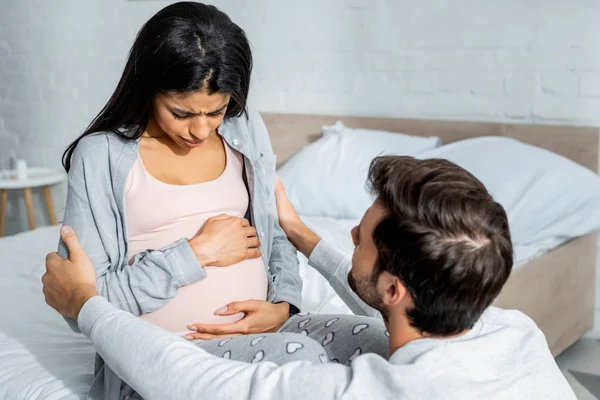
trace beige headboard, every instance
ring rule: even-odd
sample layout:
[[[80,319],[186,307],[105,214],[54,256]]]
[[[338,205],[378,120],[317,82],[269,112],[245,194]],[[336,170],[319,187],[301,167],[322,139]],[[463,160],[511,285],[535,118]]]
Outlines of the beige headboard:
[[[599,128],[585,127],[489,123],[429,120],[417,120],[386,118],[329,116],[310,115],[261,113],[269,131],[279,166],[305,145],[319,138],[322,125],[332,125],[339,119],[348,127],[384,130],[422,136],[436,136],[441,138],[444,143],[448,143],[477,136],[507,136],[558,153],[598,173],[598,163],[600,147],[600,132]]]

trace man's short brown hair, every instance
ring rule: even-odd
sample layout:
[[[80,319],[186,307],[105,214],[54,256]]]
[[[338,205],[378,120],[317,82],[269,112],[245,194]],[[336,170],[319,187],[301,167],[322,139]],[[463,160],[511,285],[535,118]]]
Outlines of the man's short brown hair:
[[[502,206],[494,200],[482,183],[466,170],[447,160],[439,159],[422,160],[403,156],[387,156],[374,159],[369,172],[369,185],[381,204],[387,209],[388,213],[374,230],[373,238],[378,250],[378,257],[375,274],[387,271],[398,276],[412,296],[414,307],[407,312],[411,324],[422,332],[431,335],[452,335],[471,328],[497,296],[511,273],[513,262],[513,252],[507,215]]]

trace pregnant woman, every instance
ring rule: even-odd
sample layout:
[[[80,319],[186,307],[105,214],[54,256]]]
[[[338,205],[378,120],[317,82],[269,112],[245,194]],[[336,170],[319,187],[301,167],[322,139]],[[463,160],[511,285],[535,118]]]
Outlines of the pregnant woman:
[[[267,360],[283,363],[299,359],[326,362],[332,360],[345,363],[360,352],[388,353],[383,323],[353,316],[299,316],[302,286],[295,250],[279,226],[274,195],[275,160],[265,126],[259,115],[246,107],[253,59],[244,31],[216,8],[193,2],[181,2],[162,9],[143,26],[134,43],[121,78],[110,100],[84,133],[67,148],[62,161],[70,176],[64,224],[73,228],[97,270],[97,291],[113,304],[178,335],[195,338],[197,345],[223,357],[249,362]],[[89,396],[94,399],[135,398],[136,394],[97,357],[96,376]],[[62,241],[58,250],[62,257],[69,256]],[[369,336],[369,340],[360,345],[361,336]],[[74,330],[77,321],[68,320]]]

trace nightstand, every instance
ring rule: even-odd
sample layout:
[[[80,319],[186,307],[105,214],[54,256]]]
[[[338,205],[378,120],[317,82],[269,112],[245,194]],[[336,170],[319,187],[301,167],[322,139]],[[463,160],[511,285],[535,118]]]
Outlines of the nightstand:
[[[10,178],[16,176],[16,171],[9,170],[0,171],[0,238],[4,235],[5,222],[6,216],[6,208],[8,197],[8,190],[23,190],[28,220],[29,230],[35,229],[35,218],[32,195],[32,188],[43,187],[45,201],[52,226],[57,224],[51,193],[50,186],[61,182],[66,179],[66,175],[63,171],[44,168],[28,168],[27,173],[27,178],[19,180]]]

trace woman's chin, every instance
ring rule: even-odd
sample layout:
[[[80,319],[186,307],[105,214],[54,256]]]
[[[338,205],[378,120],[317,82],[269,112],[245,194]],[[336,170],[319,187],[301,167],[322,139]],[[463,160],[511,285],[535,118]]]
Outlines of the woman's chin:
[[[201,141],[190,141],[186,139],[182,138],[180,138],[180,143],[182,143],[182,147],[185,148],[196,148],[202,146],[205,142],[205,140]]]

